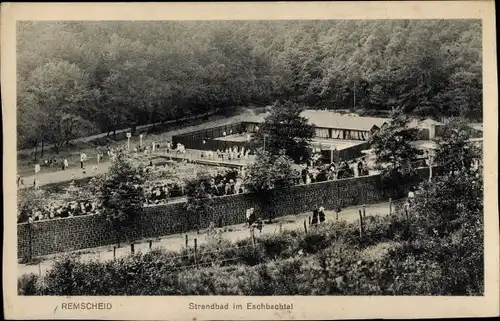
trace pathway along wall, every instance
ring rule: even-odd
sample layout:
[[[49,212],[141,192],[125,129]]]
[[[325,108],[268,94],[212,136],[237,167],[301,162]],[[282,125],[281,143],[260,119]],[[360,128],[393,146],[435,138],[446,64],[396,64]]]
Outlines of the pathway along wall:
[[[36,222],[32,224],[24,223],[17,225],[18,248],[18,258],[23,258],[31,256],[38,256],[102,246],[116,243],[116,235],[109,225],[102,217],[95,215],[77,216]],[[371,176],[324,182],[295,186],[281,192],[269,194],[270,205],[268,210],[276,217],[297,214],[309,211],[316,205],[323,205],[328,211],[336,208],[388,200],[388,198],[394,196],[395,190],[383,190],[379,175]],[[145,208],[144,214],[136,218],[129,228],[123,231],[122,241],[131,241],[146,238],[156,237],[183,232],[187,229],[187,213],[185,209],[185,203],[175,203]],[[252,194],[240,194],[214,198],[211,212],[208,216],[199,218],[198,228],[207,228],[212,221],[218,226],[245,223],[245,210],[251,207],[255,208],[257,215],[261,215],[261,203]],[[421,175],[424,179],[428,173],[426,169],[420,169]]]

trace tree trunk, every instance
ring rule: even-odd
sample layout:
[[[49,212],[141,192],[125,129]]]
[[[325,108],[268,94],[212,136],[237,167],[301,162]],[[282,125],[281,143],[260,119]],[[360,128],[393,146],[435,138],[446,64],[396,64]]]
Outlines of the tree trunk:
[[[34,158],[35,162],[37,161],[37,157],[38,145],[38,140],[35,145],[35,149]]]
[[[44,142],[43,140],[42,140],[41,144],[42,142],[41,149],[41,157],[43,157],[44,149]]]
[[[54,147],[56,154],[59,154],[60,150],[60,144],[58,143],[54,143]]]

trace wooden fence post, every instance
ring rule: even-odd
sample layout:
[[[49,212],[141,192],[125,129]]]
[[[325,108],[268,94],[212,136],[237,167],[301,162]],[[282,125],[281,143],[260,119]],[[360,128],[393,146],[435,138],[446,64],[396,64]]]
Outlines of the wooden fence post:
[[[116,246],[114,246],[113,249],[113,259],[116,260]]]
[[[256,241],[255,238],[255,230],[252,226],[250,229],[250,230],[252,241],[253,247],[255,248]]]
[[[360,209],[359,212],[360,226],[359,228],[360,240],[363,236],[364,231],[363,220],[362,212]]]
[[[197,238],[194,238],[194,255],[195,265],[197,265]]]
[[[130,244],[131,248],[131,252],[133,255],[135,251],[134,250],[134,243],[132,243]]]
[[[389,214],[392,214],[392,198],[389,198]]]
[[[188,248],[188,236],[186,233],[185,238],[185,247]]]
[[[152,247],[152,240],[149,240],[149,248],[151,251]]]
[[[31,262],[33,258],[33,223],[31,222],[29,222],[29,253],[28,262]]]
[[[280,235],[282,232],[282,222],[280,222],[279,229]]]
[[[304,225],[303,223],[304,226],[305,232],[307,235],[307,224],[306,219],[304,219]]]
[[[366,216],[366,209],[367,208],[363,207],[363,218],[367,217]]]
[[[311,217],[310,215],[308,219],[309,225],[311,225]]]

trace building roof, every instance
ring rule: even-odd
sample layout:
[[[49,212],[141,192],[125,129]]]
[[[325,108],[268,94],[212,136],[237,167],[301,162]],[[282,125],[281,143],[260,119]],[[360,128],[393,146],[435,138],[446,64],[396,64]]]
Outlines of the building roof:
[[[391,120],[387,118],[365,117],[339,114],[330,111],[316,110],[305,110],[301,115],[309,120],[309,122],[315,124],[317,127],[339,129],[347,129],[365,131],[369,131],[375,126],[380,127]]]
[[[442,123],[429,118],[425,118],[427,119],[412,119],[409,124],[409,127],[416,128],[427,128],[429,125],[440,126],[444,124]]]
[[[429,149],[433,150],[438,148],[438,144],[435,141],[431,140],[418,140],[410,143],[413,145],[417,148],[422,150]]]
[[[301,113],[301,115],[309,120],[309,123],[313,124],[317,127],[322,128],[341,129],[345,129],[365,131],[370,131],[375,126],[380,127],[384,124],[390,122],[390,118],[367,117],[342,115],[331,111],[315,110],[306,110]],[[258,114],[260,115],[246,117],[244,121],[255,123],[263,123],[266,114]]]
[[[481,123],[470,123],[469,126],[470,127],[474,129],[479,131],[483,131],[483,124]]]

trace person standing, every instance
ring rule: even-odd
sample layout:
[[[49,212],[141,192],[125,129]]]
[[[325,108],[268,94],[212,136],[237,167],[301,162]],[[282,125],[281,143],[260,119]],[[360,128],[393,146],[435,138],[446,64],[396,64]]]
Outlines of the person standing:
[[[100,153],[97,153],[97,164],[99,164],[100,163],[101,155]]]
[[[250,208],[248,209],[246,214],[248,226],[251,227],[255,221],[255,219],[254,208]]]
[[[67,169],[69,166],[68,160],[65,158],[63,162],[64,169]]]
[[[407,201],[407,202],[409,205],[409,207],[412,207],[414,205],[415,195],[413,188],[411,188],[408,194]]]
[[[308,170],[306,166],[301,172],[302,180],[303,178],[303,182],[305,185],[307,181],[308,171]]]
[[[359,168],[355,162],[354,161],[351,167],[352,170],[354,174],[354,177],[359,177]]]
[[[325,220],[325,210],[323,206],[322,205],[319,209],[318,216],[319,220],[319,224],[322,224]]]
[[[39,173],[41,169],[41,168],[39,164],[35,164],[35,170],[34,168],[35,174],[35,175]]]
[[[263,223],[261,218],[258,218],[256,222],[256,229],[259,230],[259,234],[263,233],[262,232],[263,227]]]
[[[81,169],[85,168],[84,167],[84,160],[83,153],[80,154],[80,159]]]
[[[317,225],[318,223],[319,210],[317,206],[315,206],[313,212],[311,223],[311,225]]]
[[[311,174],[308,173],[306,177],[306,181],[305,184],[307,185],[311,184],[312,180],[311,179]]]
[[[363,176],[364,174],[364,168],[362,160],[360,160],[357,165],[358,175],[359,176]]]

